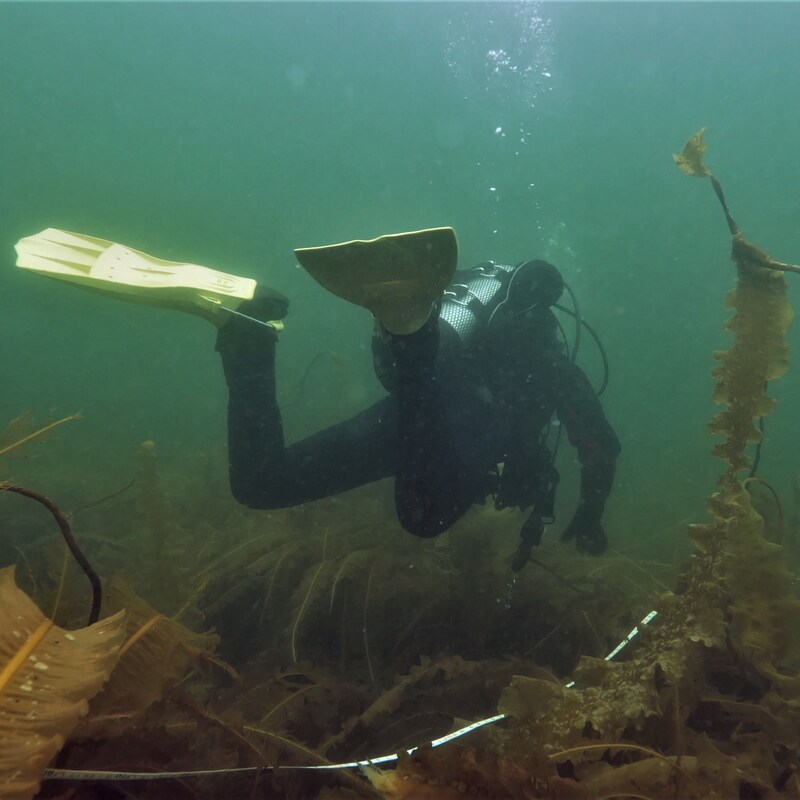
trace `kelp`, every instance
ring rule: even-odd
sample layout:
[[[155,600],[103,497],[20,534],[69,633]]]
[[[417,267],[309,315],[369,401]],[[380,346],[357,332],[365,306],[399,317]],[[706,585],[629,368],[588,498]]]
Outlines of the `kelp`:
[[[711,178],[733,236],[732,257],[737,267],[737,286],[727,297],[727,305],[736,311],[725,327],[734,335],[734,346],[727,352],[714,354],[720,364],[713,373],[717,380],[714,400],[728,406],[709,423],[710,432],[725,438],[713,450],[728,466],[719,479],[721,490],[708,500],[714,522],[693,528],[693,538],[709,558],[714,558],[727,592],[728,641],[740,659],[766,681],[790,695],[786,698],[800,701],[800,602],[793,591],[793,577],[786,569],[782,548],[765,539],[763,519],[753,511],[749,495],[737,475],[752,464],[745,452],[747,443],[760,441],[762,434],[755,423],[773,410],[777,402],[766,394],[768,382],[784,375],[788,367],[788,345],[784,339],[794,314],[787,300],[784,272],[791,266],[776,262],[744,238],[730,214],[718,181],[702,163],[702,130],[683,152],[696,154],[684,161],[693,163],[692,173]]]
[[[448,732],[461,717],[477,717],[492,711],[513,674],[533,675],[535,664],[521,657],[527,649],[560,662],[562,672],[574,662],[575,652],[565,654],[553,630],[568,631],[571,623],[558,617],[588,620],[601,652],[627,623],[607,626],[631,601],[616,587],[602,600],[596,590],[606,583],[585,577],[585,564],[611,569],[613,561],[576,563],[555,541],[543,543],[536,566],[518,577],[511,596],[508,580],[508,558],[518,535],[519,515],[507,514],[488,531],[484,514],[471,513],[453,534],[422,544],[387,522],[383,502],[370,493],[319,502],[314,508],[268,514],[271,534],[264,532],[264,516],[231,511],[242,541],[225,551],[212,542],[178,573],[184,579],[149,592],[154,601],[137,610],[138,599],[103,599],[108,610],[119,604],[132,609],[127,643],[119,662],[120,691],[113,690],[114,677],[62,755],[65,765],[76,768],[153,769],[323,762],[356,756],[372,756]],[[160,685],[170,648],[138,663],[129,660],[140,646],[148,651],[169,621],[155,609],[185,607],[198,603],[218,626],[223,642],[238,642],[240,677],[226,674],[201,655]],[[335,786],[354,788],[352,776],[280,773],[260,778],[268,795],[306,798],[333,792]],[[234,590],[251,566],[255,592],[273,589],[265,608],[262,596]],[[118,552],[137,584],[148,565]],[[217,797],[218,787],[191,782],[197,796]],[[153,703],[137,702],[140,681]],[[291,655],[290,633],[295,626],[296,662]],[[307,528],[309,517],[320,524],[315,532]],[[242,736],[254,743],[260,755],[242,742]],[[103,699],[114,693],[114,704]]]
[[[70,521],[58,505],[49,498],[37,491],[0,478],[0,492],[8,492],[32,499],[47,509],[55,521],[67,547],[89,580],[92,591],[92,600],[88,621],[90,625],[98,620],[101,602],[101,588],[100,579],[81,549],[73,534]],[[79,418],[78,414],[55,420],[49,420],[44,426],[36,427],[30,413],[22,415],[11,421],[0,435],[0,458],[12,454],[19,454],[31,441],[44,441],[61,425]]]
[[[510,587],[508,558],[518,536],[519,514],[488,517],[473,511],[451,533],[433,542],[419,542],[388,521],[385,500],[371,491],[270,515],[246,514],[232,507],[230,518],[241,544],[222,531],[187,556],[173,582],[157,586],[148,579],[149,561],[135,557],[140,542],[135,536],[113,551],[136,584],[144,584],[152,601],[135,613],[139,599],[103,600],[109,610],[117,603],[134,610],[119,668],[124,677],[113,705],[98,696],[86,721],[76,730],[61,759],[70,767],[161,769],[197,765],[220,767],[267,763],[318,763],[356,756],[373,756],[446,733],[463,717],[475,718],[494,711],[503,688],[514,676],[535,674],[535,663],[522,657],[529,650],[566,672],[573,664],[583,636],[596,653],[612,645],[631,620],[625,617],[634,597],[611,585],[612,559],[579,563],[554,541],[543,542],[536,561]],[[225,656],[233,649],[241,675],[232,679],[201,655],[161,685],[165,662],[163,653],[134,665],[128,656],[154,643],[167,619],[155,609],[182,608],[197,621],[200,607],[219,628]],[[333,786],[354,786],[333,772],[321,777],[304,774],[263,776],[266,791],[289,797],[335,796]],[[197,796],[217,797],[217,788],[191,782]],[[177,543],[197,535],[193,524],[177,534]],[[153,703],[137,703],[141,681]],[[243,744],[241,736],[252,739],[260,754]],[[291,631],[295,630],[296,661],[291,654]],[[604,577],[586,576],[588,563]]]
[[[52,436],[54,431],[62,425],[80,418],[80,414],[75,414],[62,418],[57,419],[49,418],[44,425],[37,426],[31,413],[27,412],[13,419],[0,434],[0,458],[19,453],[30,443],[34,441],[43,442]]]
[[[114,667],[124,632],[125,613],[121,612],[84,629],[70,631],[55,626],[14,583],[14,568],[0,569],[0,687],[0,799],[21,800],[35,796],[44,769],[88,710],[88,700],[98,692]]]
[[[0,491],[6,491],[33,499],[49,511],[57,524],[66,545],[73,557],[85,574],[90,582],[92,593],[92,600],[87,624],[93,624],[98,620],[100,612],[102,599],[102,591],[100,579],[79,546],[73,534],[68,518],[54,502],[40,493],[25,487],[8,482],[0,482]]]
[[[165,698],[172,687],[185,677],[194,663],[212,653],[219,639],[214,633],[199,634],[158,612],[143,599],[122,579],[118,577],[107,582],[104,594],[104,601],[109,611],[123,609],[127,612],[126,641],[119,654],[119,661],[103,691],[93,700],[90,714],[82,727],[93,736],[116,734],[139,723],[151,706]]]
[[[198,573],[195,579],[208,581],[199,605],[222,633],[222,655],[235,661],[257,657],[286,665],[311,660],[317,663],[333,663],[379,688],[391,686],[398,672],[405,674],[419,663],[420,656],[446,657],[455,652],[471,660],[534,652],[562,672],[572,669],[580,646],[600,656],[628,629],[643,606],[630,610],[636,586],[623,593],[610,582],[621,570],[608,561],[603,578],[592,578],[553,541],[543,545],[536,563],[511,587],[508,563],[496,555],[515,543],[517,516],[492,521],[493,536],[483,515],[472,512],[451,534],[435,542],[420,542],[385,520],[384,511],[349,498],[349,504],[359,524],[334,519],[342,500],[320,501],[315,508],[320,530],[303,529],[305,515],[286,512],[271,541],[267,535],[248,539]]]
[[[135,481],[137,485],[137,506],[143,522],[143,532],[146,538],[144,552],[155,566],[163,563],[164,546],[170,532],[169,527],[166,501],[157,468],[156,445],[149,440],[142,443],[137,453],[137,468]]]

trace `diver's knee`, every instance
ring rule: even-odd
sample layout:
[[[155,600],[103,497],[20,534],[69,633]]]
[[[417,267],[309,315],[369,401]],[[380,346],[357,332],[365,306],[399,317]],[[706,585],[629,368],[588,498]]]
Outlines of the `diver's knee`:
[[[288,507],[290,504],[286,503],[284,498],[274,491],[270,491],[268,487],[256,487],[248,484],[231,481],[230,487],[233,496],[237,503],[247,508],[254,510],[275,510]]]
[[[427,521],[419,522],[415,520],[410,522],[401,518],[400,521],[403,528],[409,533],[419,538],[427,539],[434,538],[446,531],[449,526],[439,524],[438,521]]]
[[[442,515],[425,513],[423,509],[416,507],[403,507],[397,506],[397,513],[398,519],[404,530],[419,538],[433,538],[443,533],[450,528],[454,520],[445,519]]]

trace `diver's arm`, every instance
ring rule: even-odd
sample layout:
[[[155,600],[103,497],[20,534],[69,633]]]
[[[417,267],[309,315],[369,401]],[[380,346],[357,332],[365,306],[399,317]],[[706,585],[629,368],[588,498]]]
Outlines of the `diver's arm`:
[[[594,390],[584,372],[563,355],[558,355],[550,361],[551,386],[557,415],[567,431],[570,442],[577,450],[581,466],[580,499],[573,519],[564,531],[563,538],[576,540],[577,548],[595,554],[603,552],[606,542],[600,520],[613,484],[616,460],[621,449],[619,441],[603,410]]]

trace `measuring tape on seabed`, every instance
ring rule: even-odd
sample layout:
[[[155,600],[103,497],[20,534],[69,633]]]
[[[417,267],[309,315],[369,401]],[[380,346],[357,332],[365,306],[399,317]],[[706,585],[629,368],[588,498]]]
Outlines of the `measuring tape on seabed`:
[[[311,765],[294,765],[282,767],[250,767],[164,772],[125,772],[63,769],[46,769],[42,780],[103,780],[116,781],[153,780],[238,774],[251,774],[263,771],[330,770],[351,769],[397,762],[400,757],[399,752],[374,758],[333,764]],[[473,723],[430,742],[431,747],[437,747],[485,726],[507,719],[506,714],[499,714]],[[640,632],[641,628],[649,624],[657,615],[658,611],[650,611],[603,660],[610,661],[618,655]],[[409,755],[414,753],[419,746],[404,751]],[[575,687],[575,681],[565,684],[565,688]]]

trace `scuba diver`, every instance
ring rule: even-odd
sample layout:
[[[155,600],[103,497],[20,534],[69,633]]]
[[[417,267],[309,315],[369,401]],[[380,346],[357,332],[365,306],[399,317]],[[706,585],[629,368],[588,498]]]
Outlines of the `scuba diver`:
[[[290,304],[283,294],[241,278],[194,265],[163,261],[112,242],[51,229],[18,242],[19,266],[137,302],[190,311],[211,320],[218,327],[216,343],[229,393],[228,430],[230,487],[238,502],[255,509],[288,508],[392,476],[399,524],[417,537],[435,537],[450,528],[472,505],[493,497],[496,508],[530,508],[511,567],[519,572],[554,517],[555,493],[559,478],[546,436],[555,413],[577,451],[581,466],[580,500],[561,538],[573,541],[579,551],[599,556],[608,546],[601,519],[612,484],[620,444],[586,375],[565,350],[553,310],[565,288],[555,266],[537,259],[512,266],[490,262],[456,273],[457,241],[452,228],[435,228],[294,251],[300,264],[326,289],[371,311],[375,319],[372,349],[375,372],[388,394],[351,418],[287,446],[277,401],[275,365],[279,335]]]

